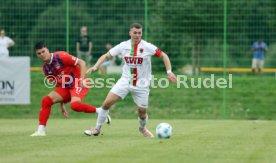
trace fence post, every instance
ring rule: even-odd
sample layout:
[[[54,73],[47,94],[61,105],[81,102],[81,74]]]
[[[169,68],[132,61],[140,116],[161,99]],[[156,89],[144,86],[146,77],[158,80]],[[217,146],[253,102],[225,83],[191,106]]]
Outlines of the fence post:
[[[148,37],[148,0],[144,0],[144,37],[146,41],[148,39],[147,35]]]
[[[69,41],[70,37],[69,39],[70,34],[69,36],[70,32],[69,34],[70,31],[69,30],[70,24],[69,19],[70,21],[69,12],[70,14],[69,10],[70,12],[69,7],[69,0],[66,0],[66,50],[69,54],[69,49],[70,41],[69,43],[70,39]]]
[[[224,64],[223,62],[224,68],[224,78],[227,79],[227,68],[226,70],[227,66],[227,0],[224,0],[224,22],[223,24],[224,28],[223,26],[224,31],[223,38],[224,36],[223,51],[223,56]],[[223,91],[223,114],[224,118],[227,118],[227,88],[224,88]]]

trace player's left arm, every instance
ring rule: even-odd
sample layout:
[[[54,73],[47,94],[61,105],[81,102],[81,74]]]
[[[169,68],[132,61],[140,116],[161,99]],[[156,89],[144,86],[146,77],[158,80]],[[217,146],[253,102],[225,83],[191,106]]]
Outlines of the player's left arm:
[[[170,60],[167,54],[162,51],[161,52],[161,53],[159,57],[162,58],[166,68],[168,76],[168,79],[172,82],[176,82],[176,77],[174,73],[172,72],[172,68]]]
[[[100,65],[104,63],[104,61],[105,61],[111,57],[111,55],[108,51],[107,53],[102,55],[98,60],[94,66],[89,68],[86,72],[87,73],[91,73],[97,70],[100,66]]]

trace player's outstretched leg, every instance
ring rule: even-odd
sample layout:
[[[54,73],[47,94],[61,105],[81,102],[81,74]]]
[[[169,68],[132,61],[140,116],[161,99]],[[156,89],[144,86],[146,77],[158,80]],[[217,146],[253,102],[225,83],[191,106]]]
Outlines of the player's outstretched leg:
[[[93,113],[97,112],[98,114],[100,109],[101,108],[97,108],[91,105],[78,101],[75,101],[70,104],[71,109],[77,112]],[[111,123],[111,116],[110,118],[109,114],[105,120],[105,121],[109,126]]]
[[[97,136],[101,133],[100,132],[102,125],[105,121],[109,121],[110,124],[110,120],[111,120],[108,114],[109,111],[106,109],[101,108],[97,108],[98,116],[96,126],[96,128],[92,128],[84,131],[84,134],[88,136],[93,136],[91,135]]]
[[[146,125],[148,120],[148,116],[146,110],[146,109],[138,107],[139,121],[140,127],[139,125],[139,130],[144,136],[149,138],[153,138],[155,136],[145,127]]]
[[[101,131],[102,124],[105,122],[110,124],[111,120],[110,116],[108,115],[109,111],[109,108],[115,103],[121,99],[121,97],[111,92],[110,91],[106,98],[101,108],[97,108],[97,109],[98,116],[96,126],[97,127],[89,129],[84,131],[84,134],[88,136],[92,136],[93,135],[98,136]]]
[[[97,108],[91,105],[84,103],[80,101],[73,101],[75,102],[71,102],[70,106],[72,110],[76,111],[77,112],[93,113],[97,112]]]
[[[55,103],[61,102],[64,99],[55,91],[51,91],[48,96],[45,96],[42,100],[41,105],[41,109],[39,115],[39,125],[37,131],[35,132],[31,135],[29,136],[46,136],[46,126],[48,119],[50,115],[52,105]]]
[[[52,100],[49,96],[45,96],[42,100],[42,104],[41,109],[39,115],[39,125],[37,131],[35,132],[31,135],[29,136],[46,136],[45,128],[46,126],[47,121],[50,115],[51,109],[52,104],[53,106],[53,102]]]

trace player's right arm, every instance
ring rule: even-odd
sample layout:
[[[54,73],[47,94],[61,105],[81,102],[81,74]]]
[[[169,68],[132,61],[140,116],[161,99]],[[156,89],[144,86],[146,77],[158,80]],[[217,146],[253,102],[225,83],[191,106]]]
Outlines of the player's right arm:
[[[97,62],[94,66],[88,69],[86,73],[90,73],[97,70],[102,63],[111,57],[114,56],[120,55],[122,52],[121,53],[122,47],[124,44],[124,42],[121,43],[112,48],[105,54],[100,57]]]
[[[102,63],[111,57],[111,55],[108,51],[107,53],[103,55],[100,57],[95,65],[87,70],[86,73],[92,73],[92,72],[97,70]]]

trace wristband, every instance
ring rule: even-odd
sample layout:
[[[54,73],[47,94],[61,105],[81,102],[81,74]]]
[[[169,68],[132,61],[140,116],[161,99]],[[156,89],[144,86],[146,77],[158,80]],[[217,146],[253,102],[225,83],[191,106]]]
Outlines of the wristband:
[[[171,70],[167,70],[167,74],[172,73],[172,71]]]

